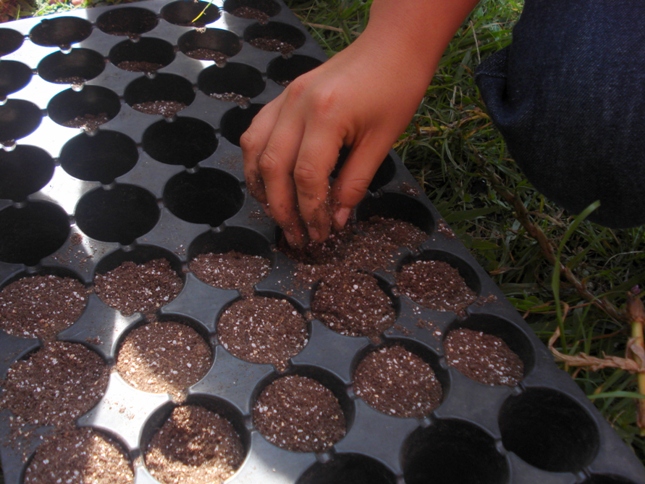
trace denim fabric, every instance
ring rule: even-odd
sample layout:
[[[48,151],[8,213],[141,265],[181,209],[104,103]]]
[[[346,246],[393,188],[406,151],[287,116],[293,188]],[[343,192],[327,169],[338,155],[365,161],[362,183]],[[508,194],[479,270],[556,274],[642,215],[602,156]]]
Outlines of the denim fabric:
[[[645,224],[645,0],[526,0],[524,10],[514,29],[512,44],[488,58],[477,69],[475,78],[490,115],[504,137],[510,153],[534,187],[571,212],[578,213],[598,199],[602,205],[589,219],[610,227],[627,227]]]

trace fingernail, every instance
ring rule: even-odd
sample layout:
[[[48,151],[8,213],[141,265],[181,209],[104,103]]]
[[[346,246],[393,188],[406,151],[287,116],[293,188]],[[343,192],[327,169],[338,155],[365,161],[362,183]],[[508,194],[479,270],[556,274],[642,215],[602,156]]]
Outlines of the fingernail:
[[[320,233],[317,229],[313,228],[309,228],[308,231],[310,239],[311,239],[317,242],[320,242],[321,239],[320,235]]]
[[[304,242],[301,237],[299,237],[293,233],[285,231],[283,232],[289,246],[292,247],[296,248],[300,248],[304,247]]]
[[[343,228],[347,221],[351,212],[351,208],[342,207],[335,212],[333,216],[335,222],[338,228]]]

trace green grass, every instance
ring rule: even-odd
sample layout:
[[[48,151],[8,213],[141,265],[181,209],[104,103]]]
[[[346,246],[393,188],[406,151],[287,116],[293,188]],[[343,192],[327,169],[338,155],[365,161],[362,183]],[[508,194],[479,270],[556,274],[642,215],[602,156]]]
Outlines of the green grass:
[[[562,333],[554,347],[567,356],[582,352],[602,359],[603,355],[624,357],[630,331],[623,311],[627,291],[636,284],[645,285],[645,227],[626,230],[610,230],[583,220],[572,230],[575,219],[534,190],[509,156],[504,141],[491,123],[473,81],[473,72],[480,60],[511,42],[511,28],[521,12],[522,0],[483,0],[457,34],[446,52],[433,82],[409,127],[399,140],[395,148],[434,204],[451,225],[460,239],[489,273],[545,344],[559,327]],[[636,406],[633,394],[637,391],[635,375],[621,369],[589,370],[563,366],[638,456],[645,462],[645,442],[636,425]],[[360,34],[367,22],[369,2],[357,0],[287,0],[288,4],[330,56],[342,49]],[[20,0],[20,16],[49,13],[70,7],[66,5],[51,6],[40,0],[30,3]],[[88,0],[85,5],[122,3],[117,0],[101,2]],[[555,267],[560,269],[554,278]]]

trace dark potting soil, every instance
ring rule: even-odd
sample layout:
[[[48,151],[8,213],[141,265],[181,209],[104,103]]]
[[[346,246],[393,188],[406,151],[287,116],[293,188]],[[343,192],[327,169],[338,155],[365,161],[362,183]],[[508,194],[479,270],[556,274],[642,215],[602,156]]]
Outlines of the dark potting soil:
[[[245,361],[256,363],[273,364],[279,372],[287,369],[288,359],[297,354],[303,349],[308,340],[307,323],[304,317],[287,300],[266,297],[252,296],[237,301],[224,311],[217,324],[217,332],[220,343],[233,355]]]
[[[268,258],[246,254],[236,251],[231,251],[224,253],[207,253],[196,256],[189,264],[189,269],[202,281],[212,286],[223,289],[235,289],[246,295],[252,295],[254,286],[268,275],[270,270],[270,262]]]
[[[59,123],[62,125],[67,127],[76,128],[80,128],[86,131],[95,131],[100,125],[104,124],[110,120],[110,119],[107,113],[100,113],[96,114],[87,114],[81,115],[66,121]]]
[[[449,332],[444,342],[446,361],[467,377],[471,379],[487,385],[500,385],[515,386],[523,379],[524,367],[522,360],[516,355],[501,338],[479,331],[464,328],[460,328]]]
[[[284,57],[290,54],[296,49],[295,46],[287,42],[277,39],[269,37],[256,37],[248,42],[255,47],[265,51],[276,52],[280,52]]]
[[[226,63],[228,56],[221,52],[213,49],[203,48],[199,48],[184,52],[189,57],[199,60],[205,60],[214,61],[218,65],[222,65]]]
[[[138,311],[143,314],[150,320],[155,319],[156,310],[172,301],[180,292],[183,286],[183,281],[172,268],[166,259],[155,259],[142,264],[136,264],[131,261],[126,261],[116,268],[103,274],[97,274],[94,281],[95,292],[106,304],[118,310],[127,317]]]
[[[234,102],[240,106],[248,106],[250,102],[250,98],[246,96],[232,92],[227,92],[223,93],[212,93],[208,96],[221,101],[230,102]]]
[[[3,389],[0,408],[7,408],[30,424],[63,426],[72,424],[74,420],[90,410],[102,397],[107,387],[109,375],[108,367],[100,356],[83,345],[58,341],[50,342],[24,360],[17,361],[10,367],[6,379],[2,384]]]
[[[393,345],[375,350],[368,354],[359,364],[354,374],[354,382],[353,387],[356,394],[372,407],[386,414],[401,417],[415,417],[419,418],[429,414],[438,407],[442,399],[442,388],[431,366],[420,357],[399,345]]]
[[[119,350],[115,367],[122,377],[135,388],[152,393],[169,393],[176,398],[181,398],[186,389],[201,379],[208,371],[212,362],[212,352],[207,342],[191,327],[177,322],[155,322],[135,328],[127,335]]]
[[[247,6],[241,6],[229,12],[234,16],[241,18],[256,20],[261,24],[266,24],[269,20],[270,16],[266,13],[259,9]]]
[[[28,338],[40,338],[44,340],[50,340],[55,339],[56,334],[70,326],[80,317],[86,306],[88,295],[88,291],[79,280],[71,278],[64,278],[53,275],[41,275],[22,278],[9,284],[0,291],[0,329],[13,336]]]
[[[438,311],[453,311],[460,315],[464,314],[465,309],[476,301],[478,297],[474,290],[470,289],[456,268],[445,262],[433,260],[419,260],[405,266],[397,273],[396,280],[398,289],[420,305]]]
[[[368,336],[374,340],[378,340],[379,335],[394,324],[396,318],[396,314],[389,296],[379,287],[377,279],[368,274],[335,267],[333,271],[327,272],[319,282],[312,299],[311,308],[313,316],[318,319],[334,331],[347,336]]]
[[[275,380],[263,390],[253,408],[253,422],[258,431],[269,441],[275,445],[288,450],[300,452],[323,452],[340,440],[346,434],[346,421],[338,400],[330,390],[312,378],[292,375]]]
[[[83,77],[75,76],[71,76],[73,77],[61,77],[57,78],[52,82],[63,84],[71,84],[80,86],[81,85],[87,81],[87,79]]]
[[[155,72],[163,67],[163,64],[153,62],[145,61],[122,61],[115,65],[122,70],[133,72]]]
[[[211,484],[220,483],[232,476],[242,463],[244,456],[244,450],[240,439],[232,424],[221,416],[200,406],[187,405],[174,408],[170,417],[153,437],[145,453],[145,463],[152,476],[163,484],[185,483],[198,484]]]
[[[186,107],[186,104],[176,101],[157,100],[159,101],[153,101],[133,104],[131,108],[146,114],[157,115],[161,115],[167,118],[171,118]]]
[[[47,437],[37,450],[25,473],[24,484],[62,483],[79,484],[85,483],[102,484],[128,484],[134,482],[134,474],[130,462],[121,446],[112,439],[90,428],[76,428],[57,432],[51,436]]]

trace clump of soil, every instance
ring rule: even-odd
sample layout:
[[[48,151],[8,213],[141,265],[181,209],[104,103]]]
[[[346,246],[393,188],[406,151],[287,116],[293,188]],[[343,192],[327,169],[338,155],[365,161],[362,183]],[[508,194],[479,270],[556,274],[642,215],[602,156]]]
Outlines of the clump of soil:
[[[73,76],[69,77],[61,77],[57,78],[53,81],[54,83],[78,85],[79,86],[86,82],[88,79],[78,76]]]
[[[89,428],[82,428],[62,431],[47,438],[38,448],[33,459],[25,471],[24,484],[60,483],[125,484],[134,482],[134,475],[130,462],[120,445],[113,440]]]
[[[217,330],[219,341],[230,353],[239,358],[252,363],[272,364],[280,371],[284,371],[287,367],[288,359],[297,354],[303,349],[308,340],[307,323],[304,317],[286,300],[266,297],[254,296],[237,301],[224,311],[217,324]]]
[[[13,336],[29,338],[40,338],[44,340],[54,339],[57,333],[72,325],[81,315],[87,304],[88,291],[79,280],[71,278],[65,278],[52,275],[40,275],[29,277],[25,277],[13,282],[5,287],[0,292],[0,329]]]
[[[139,312],[143,314],[150,320],[154,319],[155,313],[159,308],[173,300],[180,292],[183,286],[183,281],[172,268],[166,259],[156,259],[141,264],[137,264],[131,261],[126,261],[116,268],[103,274],[97,274],[94,282],[95,292],[106,304],[118,310],[126,316]]]
[[[211,97],[218,100],[228,102],[234,102],[240,106],[248,106],[250,102],[250,98],[246,96],[232,92],[226,92],[224,93],[211,93],[210,96]]]
[[[266,13],[259,9],[247,6],[241,6],[229,12],[234,16],[241,18],[256,20],[261,24],[266,24],[269,20],[270,16]]]
[[[478,296],[467,284],[456,268],[445,262],[434,260],[419,260],[403,267],[397,275],[396,280],[398,289],[420,305],[438,311],[453,311],[460,315],[464,314],[465,309],[476,301]]]
[[[133,104],[132,108],[146,114],[155,115],[161,115],[167,118],[171,118],[186,107],[185,103],[174,101],[159,100],[157,101],[153,101]]]
[[[347,336],[367,336],[377,341],[379,335],[394,324],[396,316],[391,300],[379,286],[377,280],[369,274],[336,268],[337,269],[324,275],[320,281],[313,296],[311,306],[313,316],[317,318],[334,331]]]
[[[393,345],[375,350],[367,355],[359,364],[354,375],[354,390],[356,394],[372,407],[383,413],[399,417],[415,417],[419,418],[427,415],[438,407],[442,399],[442,388],[430,365],[417,355],[409,351],[400,345]]]
[[[283,56],[287,56],[293,52],[296,48],[293,44],[279,39],[268,37],[257,37],[250,40],[249,41],[250,44],[259,49],[272,52],[280,52]]]
[[[524,367],[522,360],[516,355],[501,338],[479,331],[462,328],[449,332],[444,342],[446,361],[467,377],[471,379],[487,385],[500,385],[515,386],[523,379]]]
[[[209,345],[192,327],[176,322],[155,322],[136,328],[128,334],[119,350],[116,365],[117,370],[126,381],[136,388],[153,393],[162,393],[167,392],[176,397],[180,397],[187,388],[201,379],[208,371],[212,362],[212,353]]]
[[[71,119],[60,123],[62,125],[66,127],[76,128],[80,128],[86,131],[93,131],[97,130],[100,125],[107,123],[110,119],[109,115],[106,113],[91,114],[87,114],[81,115],[75,117]]]
[[[213,49],[203,48],[197,48],[185,52],[186,56],[199,60],[206,60],[213,61],[219,66],[224,65],[228,59],[229,56],[219,51]]]
[[[232,476],[242,463],[244,456],[244,450],[239,436],[230,422],[217,414],[199,406],[186,405],[176,407],[169,418],[152,438],[145,455],[146,466],[154,478],[164,484],[189,482],[193,484],[207,484],[220,483]]]
[[[62,426],[73,424],[74,420],[90,410],[102,397],[107,387],[109,375],[108,368],[100,356],[83,345],[56,341],[48,343],[25,360],[20,360],[10,367],[6,379],[2,384],[3,388],[0,408],[7,408],[30,424]]]
[[[145,61],[122,61],[115,65],[121,69],[126,71],[135,72],[155,72],[163,67],[163,64],[153,62]]]
[[[236,251],[230,251],[225,253],[207,253],[196,256],[190,263],[189,268],[200,280],[210,285],[223,289],[235,289],[246,295],[251,295],[253,291],[253,286],[267,276],[270,270],[270,260],[260,256],[249,255]]]
[[[338,400],[330,390],[314,379],[295,375],[291,375],[275,380],[263,390],[253,408],[253,420],[256,427],[266,439],[277,446],[288,450],[300,452],[323,452],[340,440],[346,434],[346,421]]]

